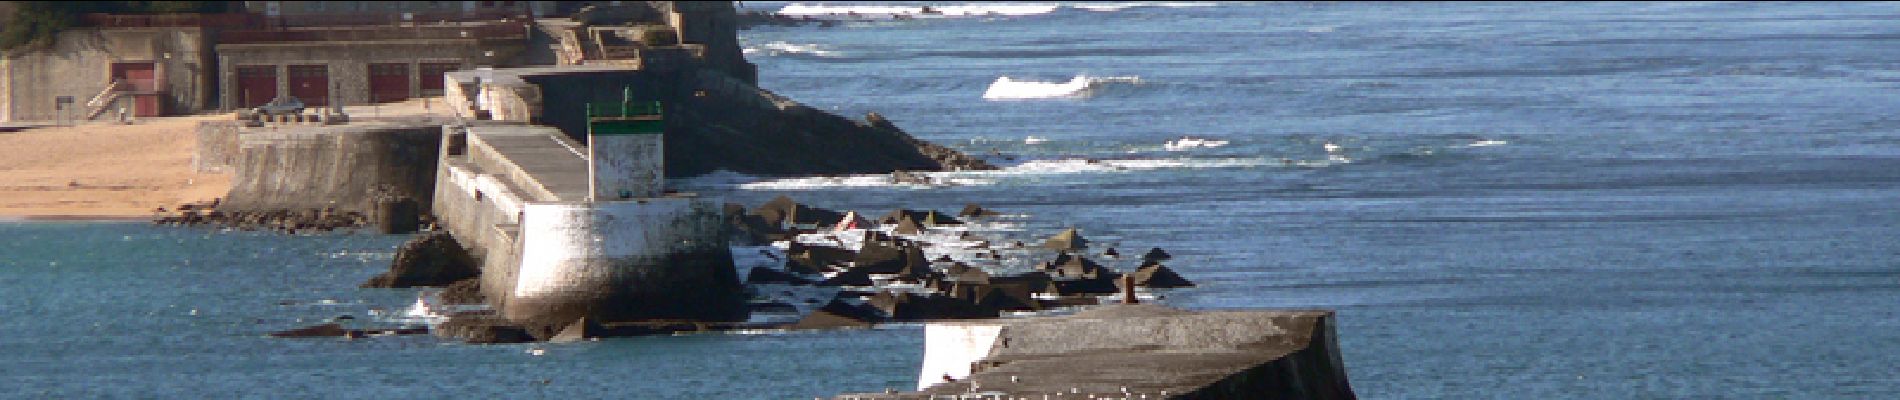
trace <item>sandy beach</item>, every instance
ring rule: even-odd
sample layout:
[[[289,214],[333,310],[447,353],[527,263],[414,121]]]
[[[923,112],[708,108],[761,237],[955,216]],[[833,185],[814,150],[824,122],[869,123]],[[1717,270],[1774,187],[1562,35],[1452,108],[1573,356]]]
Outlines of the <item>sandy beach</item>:
[[[224,195],[230,188],[231,175],[194,173],[192,163],[196,143],[195,128],[200,121],[232,118],[228,113],[186,116],[147,118],[131,125],[97,122],[83,125],[34,128],[0,135],[0,219],[65,219],[102,220],[150,218],[157,207],[172,208],[180,204],[208,201]],[[354,117],[368,118],[423,114],[422,99],[400,103],[346,108]],[[445,114],[438,106],[436,113]]]
[[[152,118],[130,125],[107,123],[29,129],[12,133],[0,133],[0,217],[44,219],[105,219],[150,217],[154,208],[208,200],[221,196],[229,189],[229,174],[195,174],[191,166],[195,144],[194,130],[199,121],[229,117],[225,115],[198,116]]]

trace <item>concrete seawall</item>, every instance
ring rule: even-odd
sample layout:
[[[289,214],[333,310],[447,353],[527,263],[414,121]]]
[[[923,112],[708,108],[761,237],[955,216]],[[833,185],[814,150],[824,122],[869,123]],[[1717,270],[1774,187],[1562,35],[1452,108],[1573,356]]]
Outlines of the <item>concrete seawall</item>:
[[[441,134],[439,124],[363,122],[347,125],[286,127],[281,129],[251,128],[238,133],[238,146],[229,169],[234,172],[232,188],[219,209],[230,211],[250,211],[336,208],[340,211],[373,212],[372,194],[381,188],[390,194],[408,196],[418,201],[426,214],[433,195]]]
[[[728,248],[726,226],[718,203],[692,197],[657,197],[618,201],[590,201],[586,148],[550,127],[485,122],[474,126],[445,126],[434,202],[438,221],[481,261],[483,292],[504,318],[532,327],[560,326],[583,317],[599,322],[654,320],[735,321],[745,319],[744,298]]]
[[[926,327],[926,352],[917,392],[890,394],[850,394],[839,399],[926,399],[934,396],[980,394],[1003,398],[1139,398],[1184,399],[1356,399],[1346,376],[1335,338],[1332,311],[1186,311],[1151,305],[1116,305],[1058,317],[936,323]]]

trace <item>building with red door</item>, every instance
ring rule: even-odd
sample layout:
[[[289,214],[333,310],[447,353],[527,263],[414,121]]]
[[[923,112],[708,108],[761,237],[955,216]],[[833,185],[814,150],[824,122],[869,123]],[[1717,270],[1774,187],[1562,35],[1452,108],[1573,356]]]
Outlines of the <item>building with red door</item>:
[[[0,121],[107,120],[123,114],[134,117],[236,110],[261,105],[283,96],[295,97],[308,106],[352,106],[443,95],[446,72],[485,67],[610,64],[649,68],[698,63],[728,72],[746,82],[756,82],[756,67],[745,61],[736,42],[731,3],[718,2],[478,1],[442,2],[396,1],[241,1],[242,12],[226,14],[83,15],[81,27],[62,31],[48,48],[18,49],[0,56]]]

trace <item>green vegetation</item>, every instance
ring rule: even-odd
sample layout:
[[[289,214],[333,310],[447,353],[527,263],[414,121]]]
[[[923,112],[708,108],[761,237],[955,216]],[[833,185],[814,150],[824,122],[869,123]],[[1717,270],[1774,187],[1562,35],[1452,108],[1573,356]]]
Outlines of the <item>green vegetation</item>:
[[[60,30],[80,24],[79,15],[91,13],[132,14],[215,13],[226,12],[229,2],[219,1],[21,1],[8,3],[5,8],[0,8],[0,50],[9,50],[22,46],[48,43]]]

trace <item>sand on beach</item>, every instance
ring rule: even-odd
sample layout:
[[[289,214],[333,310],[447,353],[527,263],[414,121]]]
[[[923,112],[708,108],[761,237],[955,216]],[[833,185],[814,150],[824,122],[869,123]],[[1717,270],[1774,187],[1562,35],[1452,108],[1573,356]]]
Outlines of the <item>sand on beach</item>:
[[[152,217],[157,206],[171,209],[181,204],[203,202],[226,195],[232,182],[230,174],[197,174],[192,167],[198,122],[233,118],[229,113],[147,118],[130,125],[100,122],[70,126],[42,127],[0,134],[0,218],[61,219],[131,219]],[[370,118],[427,114],[447,114],[437,99],[433,110],[427,110],[421,98],[399,103],[345,108],[354,117]]]

